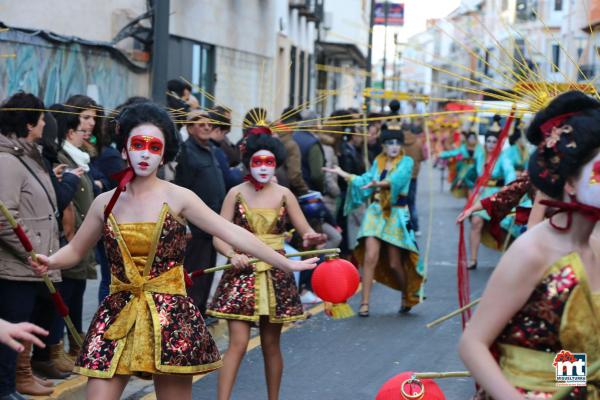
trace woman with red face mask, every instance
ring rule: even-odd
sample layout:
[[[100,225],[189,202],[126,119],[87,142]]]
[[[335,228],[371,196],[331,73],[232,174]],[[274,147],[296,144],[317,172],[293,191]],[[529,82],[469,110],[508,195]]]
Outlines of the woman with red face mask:
[[[549,398],[559,390],[557,377],[567,375],[573,378],[577,353],[587,353],[587,383],[572,392],[568,399],[600,399],[600,374],[588,368],[600,358],[599,314],[600,300],[600,133],[600,102],[576,90],[560,95],[536,115],[528,130],[528,140],[539,147],[531,156],[528,169],[532,184],[551,199],[542,202],[558,211],[549,219],[538,224],[518,238],[503,256],[487,284],[478,309],[467,326],[460,341],[460,356],[481,387],[475,399],[536,399]],[[566,375],[560,366],[563,361],[569,361]]]
[[[271,267],[268,263],[249,264],[249,259],[242,250],[215,237],[214,244],[218,251],[230,258],[235,268],[224,272],[207,313],[218,318],[228,319],[229,346],[224,358],[224,365],[219,374],[218,399],[222,400],[230,398],[240,364],[247,348],[252,323],[258,323],[264,360],[268,394],[268,400],[278,399],[283,366],[279,340],[283,323],[301,320],[305,317],[293,275]],[[288,189],[272,181],[277,165],[282,165],[285,159],[285,150],[280,142],[269,134],[268,128],[256,127],[249,130],[242,147],[242,161],[250,173],[245,182],[232,188],[225,198],[221,212],[221,216],[251,232],[264,243],[283,254],[286,226],[288,219],[303,238],[305,247],[323,244],[327,236],[315,232],[309,225],[295,197]]]
[[[87,399],[119,399],[131,375],[153,378],[158,399],[190,400],[192,396],[192,375],[216,369],[222,365],[218,350],[205,326],[199,310],[187,295],[184,280],[183,259],[185,252],[186,221],[239,249],[287,272],[315,267],[316,259],[292,261],[267,246],[249,232],[221,218],[189,190],[157,178],[157,170],[162,163],[172,160],[177,152],[174,125],[166,111],[149,102],[142,102],[124,108],[117,118],[118,132],[116,142],[129,164],[117,189],[99,195],[94,201],[81,227],[69,243],[50,257],[39,255],[30,263],[40,275],[50,269],[66,269],[78,263],[101,237],[104,241],[112,275],[110,293],[102,302],[92,321],[75,364],[75,372],[88,376]]]

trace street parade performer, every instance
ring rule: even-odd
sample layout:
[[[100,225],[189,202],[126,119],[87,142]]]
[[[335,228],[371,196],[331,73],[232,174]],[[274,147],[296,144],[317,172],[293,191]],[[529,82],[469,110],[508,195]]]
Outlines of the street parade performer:
[[[218,399],[230,399],[240,364],[247,350],[252,323],[258,323],[264,360],[268,399],[278,399],[283,369],[283,362],[280,346],[280,339],[283,323],[301,320],[305,317],[293,274],[277,269],[273,269],[269,263],[263,262],[252,265],[244,250],[235,245],[231,245],[216,237],[213,242],[218,251],[230,258],[234,268],[224,272],[208,311],[209,315],[228,320],[229,346],[224,356],[224,366],[219,372]],[[290,190],[273,181],[276,167],[285,161],[285,150],[281,142],[272,136],[268,127],[258,126],[250,129],[241,147],[242,161],[250,173],[242,184],[235,186],[228,192],[222,207],[221,216],[252,233],[261,241],[276,251],[283,253],[287,218],[303,238],[304,247],[324,244],[327,239],[325,235],[317,233],[310,227],[295,197]]]
[[[365,173],[359,176],[347,173],[338,167],[325,169],[325,171],[336,173],[348,182],[344,214],[348,213],[371,198],[372,202],[367,209],[358,234],[359,246],[355,252],[360,264],[364,268],[362,281],[363,287],[359,315],[365,317],[369,316],[369,304],[372,285],[374,279],[403,293],[402,304],[399,312],[406,313],[419,302],[419,293],[423,280],[422,265],[419,261],[419,253],[407,206],[407,198],[413,165],[413,160],[404,154],[402,147],[403,135],[401,130],[384,130],[380,138],[383,144],[383,152],[377,156],[371,168]],[[382,247],[387,247],[387,252],[382,252]]]
[[[465,134],[466,138],[465,142],[455,149],[444,151],[439,154],[438,158],[443,160],[448,159],[454,159],[456,163],[456,172],[451,184],[451,193],[458,198],[467,198],[475,185],[477,175],[475,167],[475,161],[477,157],[477,153],[483,152],[483,148],[479,143],[476,131],[469,131]]]
[[[558,389],[556,385],[555,357],[563,350],[573,353],[586,353],[588,366],[598,361],[600,346],[598,310],[600,306],[600,223],[600,102],[577,90],[558,95],[545,109],[537,113],[527,133],[528,139],[538,147],[532,155],[528,168],[533,185],[552,199],[541,202],[557,210],[553,217],[540,223],[516,240],[500,261],[490,279],[477,311],[467,326],[460,341],[460,355],[480,386],[476,399],[503,399],[550,398]],[[600,375],[589,368],[586,386],[574,388],[569,399],[600,399]]]
[[[174,125],[167,112],[149,101],[125,107],[117,118],[118,134],[116,139],[117,145],[129,161],[129,168],[123,172],[119,188],[96,197],[81,227],[69,244],[50,257],[39,255],[31,263],[39,274],[51,269],[65,269],[77,264],[90,248],[103,236],[111,270],[111,294],[104,299],[93,319],[76,362],[76,372],[89,377],[87,388],[87,399],[119,399],[130,375],[153,376],[158,399],[191,399],[192,374],[202,373],[219,368],[222,364],[218,350],[205,326],[200,313],[186,293],[182,263],[185,249],[186,220],[201,229],[230,243],[237,248],[287,272],[314,268],[316,260],[292,261],[265,245],[248,231],[221,218],[190,191],[160,179],[156,176],[159,165],[173,159],[177,150]]]
[[[471,253],[471,260],[467,269],[475,269],[477,265],[479,246],[482,242],[487,246],[495,249],[499,249],[502,242],[498,235],[491,235],[489,230],[490,226],[490,217],[485,210],[474,213],[471,219],[470,246]],[[509,183],[516,179],[516,174],[512,163],[506,152],[502,151],[493,169],[489,180],[483,184],[480,193],[478,193],[478,198],[486,198],[499,191],[504,185]],[[499,120],[495,117],[494,122],[485,135],[485,151],[476,153],[475,160],[475,165],[478,177],[482,176],[485,170],[485,166],[490,160],[495,148],[498,144],[500,129]]]

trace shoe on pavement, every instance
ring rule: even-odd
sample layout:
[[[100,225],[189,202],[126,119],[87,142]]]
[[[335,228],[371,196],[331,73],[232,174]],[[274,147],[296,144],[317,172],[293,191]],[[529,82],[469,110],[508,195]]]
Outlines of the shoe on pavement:
[[[322,300],[311,291],[306,290],[303,294],[300,295],[301,302],[304,304],[314,304],[322,302]]]
[[[16,391],[12,393],[6,395],[0,396],[0,400],[28,400]]]

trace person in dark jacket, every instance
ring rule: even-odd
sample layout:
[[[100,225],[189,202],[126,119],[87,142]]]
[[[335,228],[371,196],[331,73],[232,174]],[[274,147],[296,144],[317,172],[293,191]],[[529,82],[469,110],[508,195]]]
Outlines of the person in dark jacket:
[[[183,145],[178,156],[175,178],[175,184],[189,189],[202,199],[213,211],[219,213],[221,206],[226,194],[225,184],[222,173],[214,153],[214,146],[210,143],[211,133],[211,127],[208,114],[200,111],[194,111],[188,114],[188,120],[187,129],[190,136]],[[213,237],[193,225],[189,225],[191,232],[191,238],[188,242],[184,264],[185,269],[189,272],[212,267],[216,260],[216,251],[213,246]],[[206,310],[207,301],[214,274],[207,274],[194,278],[193,286],[188,289],[188,293],[204,317]]]
[[[230,166],[230,161],[226,152],[223,148],[222,145],[230,129],[231,125],[230,119],[220,113],[215,111],[210,111],[208,117],[210,122],[211,136],[210,140],[213,147],[214,154],[218,161],[223,176],[227,191],[231,188],[243,182],[243,178],[241,170]]]
[[[304,180],[308,185],[310,190],[322,192],[324,191],[325,174],[322,169],[325,165],[325,156],[319,139],[315,134],[311,132],[311,128],[319,126],[318,116],[314,111],[308,110],[304,110],[300,113],[303,121],[298,122],[299,130],[293,133],[293,138],[300,148],[302,172]]]

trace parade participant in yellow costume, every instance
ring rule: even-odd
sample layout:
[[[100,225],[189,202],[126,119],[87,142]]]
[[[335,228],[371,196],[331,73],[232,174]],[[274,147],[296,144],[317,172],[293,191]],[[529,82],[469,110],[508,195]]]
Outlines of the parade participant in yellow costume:
[[[563,93],[536,115],[527,133],[528,139],[538,147],[531,157],[528,169],[533,184],[546,195],[555,200],[545,202],[559,211],[550,219],[540,223],[517,239],[500,261],[489,281],[477,311],[467,326],[460,343],[460,355],[480,386],[476,399],[538,399],[549,398],[558,390],[554,363],[558,354],[563,350],[573,353],[586,353],[588,366],[596,362],[600,354],[600,223],[600,102],[578,91]],[[600,374],[588,372],[586,386],[575,388],[568,399],[600,399]]]
[[[191,399],[192,375],[206,372],[221,367],[221,360],[218,350],[206,328],[199,311],[187,295],[184,281],[183,260],[186,243],[186,220],[203,230],[230,243],[241,250],[286,271],[314,268],[316,259],[294,262],[268,247],[247,231],[219,217],[190,191],[160,179],[156,175],[160,163],[172,160],[177,151],[174,126],[167,112],[150,102],[143,102],[126,107],[117,118],[118,133],[117,144],[129,161],[129,167],[123,174],[119,188],[98,196],[93,203],[81,227],[69,244],[50,257],[39,255],[32,264],[39,274],[51,269],[65,269],[77,264],[90,248],[103,237],[111,270],[110,295],[103,300],[91,323],[76,363],[76,372],[89,377],[86,398],[100,400],[119,399],[131,375],[152,376],[159,399]]]

